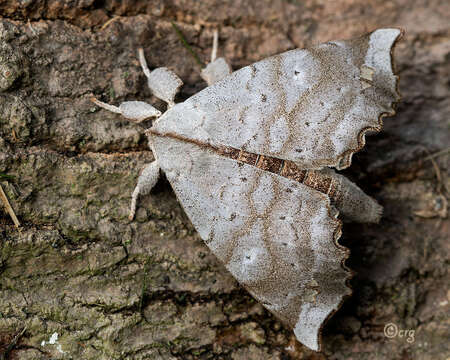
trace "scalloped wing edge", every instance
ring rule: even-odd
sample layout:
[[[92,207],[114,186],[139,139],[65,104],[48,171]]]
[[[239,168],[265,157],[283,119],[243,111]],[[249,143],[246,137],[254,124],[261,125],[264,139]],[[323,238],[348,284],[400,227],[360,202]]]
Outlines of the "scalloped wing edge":
[[[378,124],[374,127],[366,127],[361,130],[358,135],[358,146],[347,150],[340,155],[337,159],[336,166],[335,164],[336,169],[341,170],[348,168],[351,164],[353,155],[364,147],[366,142],[366,134],[369,132],[377,133],[382,129],[384,117],[390,117],[396,115],[396,106],[401,99],[398,87],[399,81],[399,76],[395,74],[396,67],[393,52],[398,42],[404,37],[405,31],[401,28],[386,28],[384,29],[377,29],[367,34],[369,37],[376,32],[382,30],[398,30],[399,32],[389,46],[389,51],[391,63],[391,74],[395,80],[395,100],[391,102],[390,106],[391,110],[390,112],[381,111],[378,116]]]
[[[296,327],[293,328],[287,324],[285,324],[288,328],[292,328],[294,334],[299,342],[313,351],[320,352],[322,347],[322,333],[325,326],[332,317],[342,306],[346,299],[352,296],[353,290],[350,284],[351,279],[357,274],[345,264],[346,260],[350,257],[350,250],[345,246],[340,244],[339,240],[342,234],[343,221],[339,219],[339,212],[330,202],[329,197],[324,194],[322,195],[326,201],[328,216],[332,219],[335,224],[335,228],[333,234],[332,244],[339,250],[342,252],[341,267],[347,275],[344,284],[348,291],[347,293],[340,295],[341,298],[339,302],[320,322],[316,332],[314,335],[314,342],[307,342],[303,337],[301,340]],[[244,287],[253,297],[255,297],[249,287],[239,282],[240,286]],[[275,312],[271,311],[268,307],[264,306],[267,310],[273,314],[276,318],[280,320],[279,316]],[[297,324],[301,326],[300,314]]]
[[[300,343],[307,345],[312,351],[321,352],[322,346],[322,333],[324,328],[328,322],[333,316],[342,306],[346,299],[352,296],[353,290],[350,284],[351,279],[355,276],[355,272],[346,266],[345,262],[350,256],[350,249],[340,244],[339,239],[341,239],[343,222],[339,218],[339,211],[335,207],[331,205],[329,198],[327,196],[327,209],[329,217],[335,222],[336,226],[333,233],[333,244],[338,250],[342,251],[343,255],[341,261],[341,268],[347,273],[347,277],[345,280],[345,286],[348,290],[348,292],[341,295],[340,301],[335,308],[331,310],[321,322],[316,333],[316,346],[313,344],[307,344],[303,341]],[[298,339],[295,327],[293,330],[295,335]]]
[[[350,249],[339,243],[340,237],[341,239],[343,222],[338,218],[339,214],[339,211],[331,205],[330,201],[328,199],[328,205],[327,205],[329,216],[335,220],[337,225],[333,234],[333,244],[339,249],[343,251],[343,257],[341,260],[341,267],[348,275],[347,279],[345,280],[345,284],[349,291],[347,294],[342,295],[340,302],[333,311],[332,310],[322,322],[318,331],[317,340],[318,347],[316,351],[320,353],[322,346],[322,333],[325,326],[331,318],[342,306],[346,299],[352,296],[353,290],[350,284],[351,279],[357,274],[345,264],[346,260],[350,257]]]

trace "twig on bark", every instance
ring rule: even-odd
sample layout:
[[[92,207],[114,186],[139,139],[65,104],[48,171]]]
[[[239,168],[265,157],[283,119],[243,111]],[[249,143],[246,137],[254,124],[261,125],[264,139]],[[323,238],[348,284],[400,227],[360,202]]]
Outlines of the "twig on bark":
[[[102,31],[113,22],[120,18],[120,16],[114,16],[114,17],[110,19],[106,22],[104,23],[100,29],[100,31]]]
[[[8,356],[9,353],[13,350],[17,343],[23,335],[25,332],[27,328],[25,325],[24,328],[16,334],[16,335],[12,340],[11,342],[2,354],[0,354],[0,360],[6,360]]]
[[[437,182],[436,189],[438,196],[434,200],[434,204],[433,209],[428,209],[416,211],[413,213],[417,216],[424,218],[432,218],[438,216],[441,218],[447,218],[447,212],[448,202],[444,193],[448,191],[442,181],[442,177],[441,172],[439,167],[434,159],[439,156],[446,154],[450,152],[450,148],[437,152],[433,154],[430,154],[427,148],[423,147],[428,156],[423,159],[426,160],[430,160],[433,166]]]
[[[6,195],[0,183],[0,196],[4,204],[4,205],[12,219],[16,227],[18,228],[20,227],[20,223],[17,217],[16,216],[14,211],[10,204]]]
[[[450,154],[450,146],[449,148],[439,151],[426,157],[425,160],[430,160],[435,158],[446,154]]]

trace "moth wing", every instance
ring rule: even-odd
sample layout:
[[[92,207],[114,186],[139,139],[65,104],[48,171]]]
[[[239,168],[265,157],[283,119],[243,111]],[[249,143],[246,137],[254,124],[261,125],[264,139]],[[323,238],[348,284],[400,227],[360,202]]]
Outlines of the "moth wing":
[[[256,299],[293,329],[298,340],[315,351],[320,348],[319,336],[324,321],[339,308],[344,296],[349,295],[351,291],[345,284],[351,273],[342,265],[349,251],[336,243],[340,233],[340,222],[336,219],[337,211],[332,208],[327,196],[302,184],[260,169],[219,155],[197,145],[166,137],[153,136],[151,140],[154,153],[184,209],[200,235],[214,254],[221,260],[232,274]]]
[[[357,39],[324,43],[308,49],[294,50],[270,57],[239,70],[203,90],[164,114],[154,127],[161,133],[169,132],[218,146],[229,146],[250,152],[293,161],[303,169],[317,169],[326,166],[345,168],[350,165],[352,154],[364,147],[366,131],[377,131],[381,129],[383,116],[394,114],[393,104],[398,101],[397,80],[392,67],[392,48],[402,32],[398,29],[380,29]]]

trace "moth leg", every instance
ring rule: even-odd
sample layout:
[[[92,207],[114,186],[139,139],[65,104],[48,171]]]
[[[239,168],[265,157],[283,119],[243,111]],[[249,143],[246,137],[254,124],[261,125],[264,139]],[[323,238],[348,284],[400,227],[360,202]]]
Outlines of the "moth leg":
[[[183,84],[182,80],[172,71],[165,67],[156,68],[152,72],[148,68],[143,49],[139,47],[138,54],[140,64],[144,73],[148,80],[148,85],[150,89],[155,96],[168,103],[169,108],[175,104],[174,99],[180,88]]]
[[[156,184],[159,178],[160,173],[160,169],[159,165],[156,160],[151,163],[146,165],[143,170],[138,179],[138,182],[133,192],[132,197],[129,216],[129,220],[133,220],[135,215],[137,204],[137,200],[140,195],[147,195]]]
[[[130,101],[122,102],[119,107],[102,102],[93,97],[92,96],[91,101],[97,105],[109,111],[123,115],[126,118],[132,121],[137,123],[141,122],[146,119],[160,116],[161,112],[149,104],[141,101]]]
[[[201,72],[201,77],[207,82],[208,86],[222,79],[231,73],[231,68],[224,58],[221,57],[216,59],[218,46],[218,30],[216,29],[213,34],[213,44],[211,56],[211,61]]]

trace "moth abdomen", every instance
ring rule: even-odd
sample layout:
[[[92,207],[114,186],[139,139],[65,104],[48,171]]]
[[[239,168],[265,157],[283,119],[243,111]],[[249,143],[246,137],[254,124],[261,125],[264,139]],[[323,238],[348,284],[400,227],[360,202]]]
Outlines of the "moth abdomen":
[[[316,190],[328,195],[332,205],[338,209],[344,220],[365,223],[378,223],[381,217],[383,208],[372,198],[366,194],[355,184],[344,176],[337,173],[334,170],[327,168],[320,170],[304,170],[300,169],[292,162],[286,161],[280,175],[300,182]]]
[[[332,204],[339,210],[344,220],[365,223],[378,223],[381,218],[383,209],[378,203],[355,184],[344,176],[337,173],[333,170],[328,168],[315,172],[327,178],[331,181],[328,193]]]

